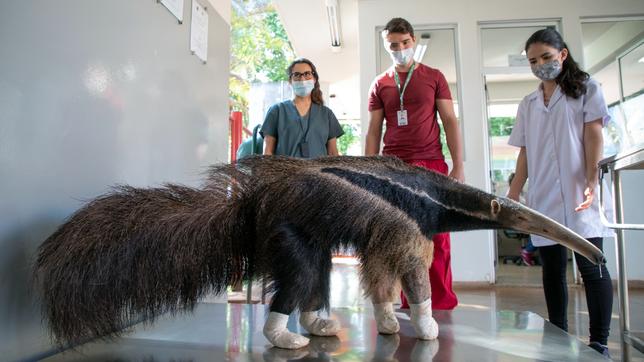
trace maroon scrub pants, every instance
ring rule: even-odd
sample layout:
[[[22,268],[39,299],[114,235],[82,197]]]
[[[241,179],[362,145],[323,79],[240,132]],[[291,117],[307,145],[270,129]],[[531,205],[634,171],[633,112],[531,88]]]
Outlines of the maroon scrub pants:
[[[451,310],[455,308],[458,303],[457,297],[452,288],[451,256],[450,245],[450,238],[449,233],[441,233],[433,236],[434,248],[434,252],[433,261],[429,269],[429,277],[431,285],[431,291],[432,309],[447,310]],[[418,166],[446,175],[448,174],[448,167],[444,160],[413,160],[407,163]],[[405,309],[409,308],[408,302],[402,290],[401,295],[402,303],[401,308]]]

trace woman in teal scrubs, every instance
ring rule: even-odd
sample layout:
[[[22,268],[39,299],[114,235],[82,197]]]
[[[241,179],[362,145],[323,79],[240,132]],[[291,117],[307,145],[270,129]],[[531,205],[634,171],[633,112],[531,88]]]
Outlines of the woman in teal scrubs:
[[[281,155],[305,158],[314,158],[327,155],[332,156],[339,155],[336,139],[344,133],[337,119],[332,111],[324,105],[319,83],[319,77],[315,67],[312,62],[304,58],[300,58],[293,61],[288,68],[289,83],[292,87],[294,98],[274,105],[268,111],[261,130],[261,134],[264,138],[264,155]]]

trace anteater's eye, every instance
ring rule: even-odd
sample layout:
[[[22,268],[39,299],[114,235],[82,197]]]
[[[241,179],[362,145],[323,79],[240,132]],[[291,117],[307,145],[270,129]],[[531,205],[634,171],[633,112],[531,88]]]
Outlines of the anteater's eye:
[[[494,198],[491,202],[491,211],[492,215],[497,215],[501,210],[501,206],[499,202],[495,199]]]

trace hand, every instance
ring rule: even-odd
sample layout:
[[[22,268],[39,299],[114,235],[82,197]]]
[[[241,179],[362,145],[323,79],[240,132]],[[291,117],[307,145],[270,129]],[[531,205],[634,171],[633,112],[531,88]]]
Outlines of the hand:
[[[588,187],[587,187],[584,192],[585,199],[576,209],[575,207],[575,211],[579,212],[588,208],[591,206],[594,198],[594,188]]]
[[[464,172],[462,166],[458,166],[460,167],[454,167],[449,174],[449,178],[450,177],[461,183],[464,183]]]
[[[508,191],[507,198],[511,199],[517,202],[520,202],[520,194],[516,192],[514,192]]]

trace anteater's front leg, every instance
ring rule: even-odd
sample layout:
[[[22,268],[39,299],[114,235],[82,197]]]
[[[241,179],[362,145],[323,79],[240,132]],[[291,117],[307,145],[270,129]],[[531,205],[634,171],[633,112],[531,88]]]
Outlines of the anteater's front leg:
[[[398,263],[391,256],[387,247],[387,243],[377,240],[378,244],[373,243],[371,248],[360,255],[361,259],[361,266],[360,270],[362,287],[364,287],[366,296],[371,298],[373,305],[375,318],[378,332],[382,334],[394,334],[398,332],[400,328],[399,323],[394,313],[393,306],[393,302],[396,295],[400,291],[399,276],[395,271]]]
[[[430,291],[430,283],[426,264],[415,268],[402,276],[402,287],[409,301],[410,305],[411,322],[419,339],[428,340],[436,339],[438,335],[438,325],[432,316],[431,298]]]
[[[398,333],[400,328],[399,323],[395,315],[393,307],[393,300],[400,288],[397,281],[389,275],[383,275],[379,280],[380,282],[371,296],[374,310],[374,315],[376,322],[378,332],[385,335]]]

